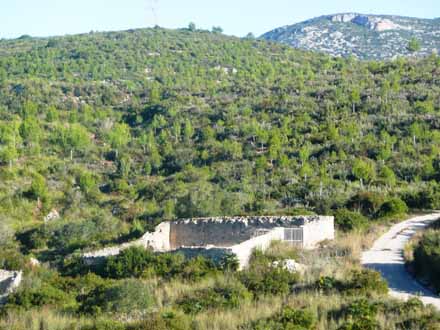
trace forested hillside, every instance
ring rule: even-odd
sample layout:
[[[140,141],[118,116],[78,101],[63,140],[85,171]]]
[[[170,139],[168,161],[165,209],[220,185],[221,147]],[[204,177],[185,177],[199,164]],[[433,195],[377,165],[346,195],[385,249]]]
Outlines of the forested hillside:
[[[25,39],[0,42],[0,65],[2,213],[7,223],[16,228],[41,221],[51,208],[56,208],[65,220],[104,219],[117,227],[137,220],[146,225],[150,220],[190,216],[288,212],[291,207],[304,206],[325,212],[342,204],[359,190],[378,191],[382,193],[413,194],[406,199],[419,207],[431,207],[429,197],[415,202],[415,192],[436,193],[439,165],[437,160],[439,144],[440,58],[433,56],[417,62],[404,61],[362,63],[296,51],[286,47],[253,40],[241,40],[205,32],[169,31],[159,29],[73,36],[48,39]]]
[[[31,255],[51,264],[52,270],[29,271],[23,291],[12,298],[9,305],[28,310],[35,306],[57,305],[62,311],[91,315],[120,311],[130,305],[103,306],[109,295],[118,301],[129,298],[117,295],[159,290],[164,300],[158,308],[168,307],[170,302],[190,314],[193,302],[190,294],[181,299],[169,294],[174,291],[159,280],[143,288],[141,282],[105,282],[90,275],[76,279],[60,277],[55,268],[64,275],[76,276],[87,273],[72,266],[71,256],[83,251],[134,239],[164,220],[186,217],[255,214],[294,214],[303,213],[338,214],[340,228],[347,231],[365,226],[367,218],[351,211],[359,211],[372,220],[406,212],[407,207],[425,209],[440,207],[440,158],[440,58],[435,55],[419,60],[401,59],[390,62],[361,62],[295,50],[290,47],[251,39],[240,39],[204,31],[157,29],[99,33],[43,39],[25,37],[0,42],[0,269],[22,269]],[[299,279],[281,272],[283,288],[271,289],[273,274],[260,270],[270,259],[264,259],[251,273],[242,275],[240,285],[221,282],[225,291],[195,291],[196,299],[207,299],[207,305],[236,307],[236,301],[252,301],[251,296],[284,293]],[[194,262],[141,255],[134,259],[158,264],[157,268],[136,268],[138,278],[170,276],[193,280],[221,270],[198,259]],[[353,283],[326,279],[316,282],[317,288],[326,292],[356,288],[356,280],[382,294],[387,291],[373,274],[353,273]],[[245,329],[265,329],[286,319],[272,311],[261,314],[272,318],[250,325]],[[352,308],[372,308],[371,313],[383,315],[402,307],[369,305],[361,301]],[[311,315],[286,309],[287,318],[306,318],[304,328],[314,326],[315,310]],[[107,271],[127,267],[123,260],[113,260]],[[166,324],[163,328],[145,325],[145,329],[190,329]],[[347,302],[339,296],[332,313]],[[54,218],[57,211],[61,218],[45,223],[48,213]],[[161,315],[163,324],[174,318]],[[417,304],[401,308],[419,309]],[[210,299],[226,299],[210,303]]]

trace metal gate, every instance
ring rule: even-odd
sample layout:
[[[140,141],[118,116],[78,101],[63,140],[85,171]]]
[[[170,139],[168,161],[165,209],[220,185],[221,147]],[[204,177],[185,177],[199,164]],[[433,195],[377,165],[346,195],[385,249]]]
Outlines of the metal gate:
[[[296,244],[301,243],[302,245],[303,239],[303,228],[301,227],[297,227],[299,228],[285,228],[284,231],[284,241],[294,243]]]

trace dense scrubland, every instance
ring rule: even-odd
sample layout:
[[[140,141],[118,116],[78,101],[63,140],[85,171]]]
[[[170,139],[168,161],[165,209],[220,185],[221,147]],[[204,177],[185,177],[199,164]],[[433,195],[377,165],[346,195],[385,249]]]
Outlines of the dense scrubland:
[[[433,292],[440,293],[440,220],[436,220],[426,231],[418,233],[408,244],[405,249],[405,253],[408,269],[411,272],[425,285],[433,289]]]
[[[419,60],[402,59],[386,62],[362,62],[295,50],[284,46],[252,39],[238,39],[207,31],[167,30],[161,28],[38,39],[0,40],[0,269],[24,269],[24,283],[1,310],[0,329],[315,329],[438,329],[440,314],[414,300],[404,303],[386,298],[387,286],[377,273],[359,268],[359,251],[370,242],[384,224],[412,210],[439,208],[440,82],[440,58],[435,55]],[[258,214],[303,214],[307,213],[335,214],[339,238],[310,253],[276,243],[267,253],[255,252],[250,268],[239,272],[233,256],[216,262],[202,258],[187,259],[179,254],[157,254],[133,248],[94,267],[85,266],[80,256],[83,252],[135,239],[162,221],[185,217]],[[306,265],[305,273],[291,273],[273,261],[292,258]],[[43,221],[52,210],[57,210],[60,219]],[[29,261],[35,256],[42,264]]]

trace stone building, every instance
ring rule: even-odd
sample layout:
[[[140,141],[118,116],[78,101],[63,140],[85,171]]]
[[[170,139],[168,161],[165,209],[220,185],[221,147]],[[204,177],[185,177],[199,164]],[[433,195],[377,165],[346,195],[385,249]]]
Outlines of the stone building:
[[[251,217],[219,217],[184,219],[160,223],[154,232],[145,234],[140,240],[86,254],[83,256],[91,263],[95,259],[119,254],[121,250],[133,246],[142,246],[158,252],[189,250],[197,250],[197,254],[212,250],[235,254],[240,262],[241,267],[245,267],[254,249],[267,249],[272,241],[284,241],[305,248],[313,248],[320,242],[334,239],[334,218],[329,216],[255,216]]]

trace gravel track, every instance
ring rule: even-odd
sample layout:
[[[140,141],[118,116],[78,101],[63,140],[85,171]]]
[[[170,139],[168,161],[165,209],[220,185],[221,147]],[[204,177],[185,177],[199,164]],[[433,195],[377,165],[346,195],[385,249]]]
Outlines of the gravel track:
[[[395,225],[385,234],[378,239],[370,250],[363,252],[361,262],[363,266],[379,271],[387,281],[390,289],[389,294],[393,297],[406,300],[411,297],[417,297],[425,304],[431,304],[440,310],[440,297],[421,285],[406,271],[403,251],[406,244],[416,232],[425,228],[431,223],[440,217],[440,213],[434,213],[415,217]]]

